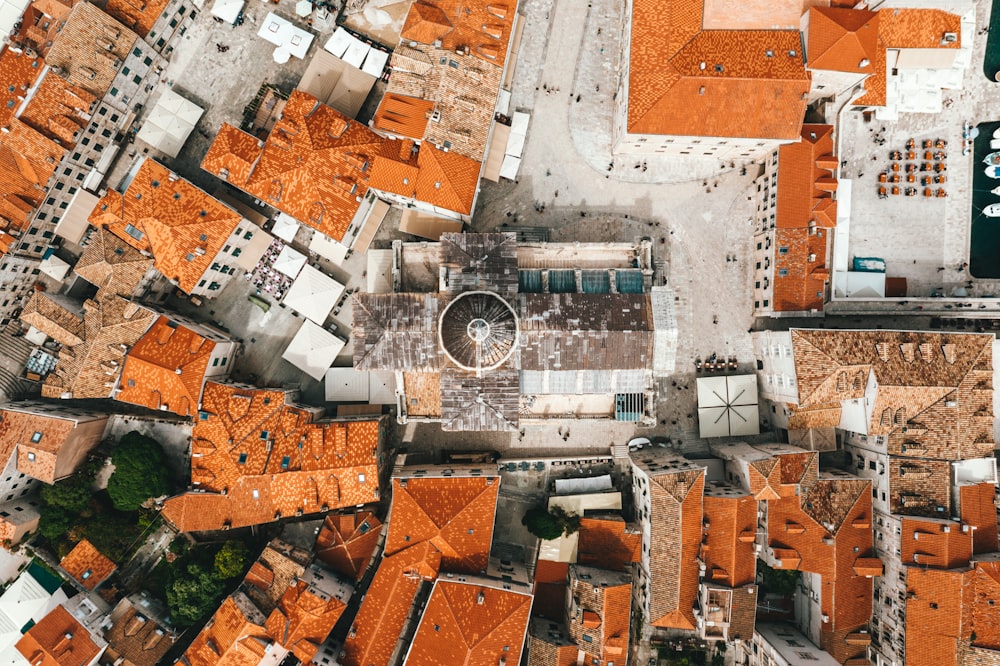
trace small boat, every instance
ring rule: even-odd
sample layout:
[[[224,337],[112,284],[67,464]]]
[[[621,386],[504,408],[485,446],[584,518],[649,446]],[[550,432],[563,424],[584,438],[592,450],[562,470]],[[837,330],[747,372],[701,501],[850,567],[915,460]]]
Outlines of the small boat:
[[[1000,164],[1000,151],[996,151],[989,154],[984,157],[983,163],[989,165],[995,165]]]
[[[984,214],[989,217],[1000,217],[1000,203],[995,203],[989,205],[982,210]]]
[[[990,142],[990,147],[992,150],[996,150],[1000,149],[1000,139],[992,139]]]
[[[993,138],[997,138],[1000,139],[1000,127],[993,132]]]
[[[986,167],[985,174],[989,177],[995,179],[1000,179],[1000,165],[991,165]]]
[[[1000,186],[997,187],[992,189],[991,192],[992,193],[998,196],[1000,196]]]

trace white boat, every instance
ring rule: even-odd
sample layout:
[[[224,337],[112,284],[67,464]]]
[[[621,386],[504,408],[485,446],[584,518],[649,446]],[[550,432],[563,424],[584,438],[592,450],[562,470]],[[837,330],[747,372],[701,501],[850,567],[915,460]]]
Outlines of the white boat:
[[[985,174],[989,177],[995,179],[1000,179],[1000,165],[990,165],[985,168]]]
[[[1000,139],[1000,127],[993,132],[993,138],[995,138]]]
[[[991,190],[992,193],[998,196],[1000,196],[1000,187],[996,187]]]
[[[989,165],[996,165],[1000,164],[1000,151],[996,151],[989,154],[984,158],[983,163]]]
[[[989,217],[1000,217],[1000,203],[995,203],[987,206],[983,211],[984,214]]]
[[[992,139],[990,143],[990,148],[994,150],[1000,149],[1000,139]]]

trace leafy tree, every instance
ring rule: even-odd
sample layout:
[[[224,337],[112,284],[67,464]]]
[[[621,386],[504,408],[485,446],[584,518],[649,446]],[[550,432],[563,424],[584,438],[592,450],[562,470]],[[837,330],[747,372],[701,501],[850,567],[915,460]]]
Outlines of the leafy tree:
[[[133,430],[120,439],[112,452],[112,459],[115,469],[108,482],[107,490],[116,508],[125,511],[136,511],[148,498],[161,496],[169,492],[171,488],[163,450],[157,442]]]
[[[71,526],[72,519],[71,515],[61,508],[48,505],[43,502],[39,510],[40,517],[38,531],[47,541],[54,542],[67,533]]]
[[[580,517],[567,512],[559,506],[555,506],[548,510],[537,508],[529,509],[522,518],[522,524],[534,535],[544,540],[552,540],[558,538],[564,534],[572,534],[579,530],[580,522]]]
[[[93,475],[87,475],[83,469],[67,479],[59,481],[52,485],[43,486],[40,491],[40,497],[46,506],[59,509],[68,514],[80,514],[86,509],[93,494],[91,487],[93,480]]]
[[[246,565],[248,554],[248,550],[245,544],[240,541],[227,541],[217,553],[214,558],[214,571],[222,579],[231,579],[241,576]]]
[[[216,608],[218,598],[224,590],[223,582],[211,571],[196,563],[189,563],[184,573],[176,572],[173,580],[166,589],[167,602],[173,622],[179,626],[190,626]]]

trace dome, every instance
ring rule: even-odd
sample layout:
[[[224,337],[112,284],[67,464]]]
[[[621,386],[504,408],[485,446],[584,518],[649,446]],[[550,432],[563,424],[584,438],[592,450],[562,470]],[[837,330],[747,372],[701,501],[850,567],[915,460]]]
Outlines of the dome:
[[[461,294],[447,305],[440,316],[438,332],[440,345],[447,357],[458,366],[473,371],[494,369],[508,360],[516,347],[518,335],[518,324],[516,315],[508,303],[492,292],[474,291]]]

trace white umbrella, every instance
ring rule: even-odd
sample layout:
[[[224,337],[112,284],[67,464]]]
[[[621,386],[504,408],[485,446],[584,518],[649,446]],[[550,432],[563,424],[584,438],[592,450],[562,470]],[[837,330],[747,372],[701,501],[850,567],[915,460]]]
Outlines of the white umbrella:
[[[311,13],[313,9],[313,5],[311,0],[300,0],[296,3],[295,10],[296,14],[301,17],[306,17]]]
[[[288,62],[290,58],[290,50],[284,46],[280,46],[275,49],[273,53],[273,58],[276,63],[280,64],[284,64]]]

